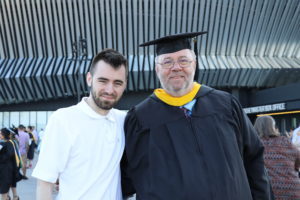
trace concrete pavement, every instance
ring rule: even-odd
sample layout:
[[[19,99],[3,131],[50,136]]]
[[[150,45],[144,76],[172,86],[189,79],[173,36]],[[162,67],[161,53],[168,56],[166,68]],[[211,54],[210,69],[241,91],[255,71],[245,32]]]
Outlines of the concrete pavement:
[[[35,166],[37,161],[38,155],[39,154],[35,154],[35,157],[33,161],[33,165],[32,168],[28,169],[27,170],[27,174],[28,180],[21,180],[21,181],[17,183],[17,191],[20,198],[20,200],[36,200],[35,196],[36,194],[36,185],[37,183],[36,179],[31,176],[33,169]],[[10,194],[11,198],[13,196],[10,190]]]
[[[17,191],[20,198],[20,200],[35,200],[36,181],[36,179],[32,177],[31,178],[32,169],[31,167],[31,169],[27,169],[27,174],[28,180],[21,180],[21,181],[17,183]],[[13,196],[10,190],[10,194],[11,198]],[[35,159],[33,164],[35,165]],[[35,156],[36,158],[36,155]]]
[[[27,173],[28,175],[28,180],[21,180],[21,181],[17,183],[17,191],[19,195],[20,199],[21,200],[35,200],[36,183],[36,179],[32,177],[31,178],[32,169],[28,169]],[[12,195],[11,196],[12,198]]]

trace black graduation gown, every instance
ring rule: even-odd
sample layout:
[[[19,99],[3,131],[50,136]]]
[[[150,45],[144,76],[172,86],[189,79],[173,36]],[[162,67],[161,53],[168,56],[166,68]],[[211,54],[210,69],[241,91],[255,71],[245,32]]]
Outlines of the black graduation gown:
[[[0,192],[1,194],[6,193],[8,192],[10,187],[13,185],[14,181],[14,169],[15,155],[13,147],[11,143],[9,142],[0,142],[0,143],[3,147],[0,151]]]
[[[122,170],[122,187],[124,196],[136,192],[137,199],[146,200],[256,200],[270,200],[270,187],[264,166],[263,157],[263,147],[251,123],[243,111],[237,100],[230,94],[202,85],[200,90],[196,96],[196,100],[191,117],[187,118],[180,108],[166,104],[153,95],[148,98],[128,112],[125,122],[125,130],[126,140],[125,153],[121,164]]]

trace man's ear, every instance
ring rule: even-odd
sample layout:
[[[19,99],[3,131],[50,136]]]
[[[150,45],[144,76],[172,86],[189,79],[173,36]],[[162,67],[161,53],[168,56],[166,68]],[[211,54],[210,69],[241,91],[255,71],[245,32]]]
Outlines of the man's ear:
[[[91,87],[92,83],[92,75],[89,71],[86,76],[86,81],[88,86]]]
[[[197,61],[197,60],[194,60],[193,62],[193,66],[196,71]]]
[[[157,75],[159,71],[159,70],[158,66],[159,65],[155,64],[155,69]]]

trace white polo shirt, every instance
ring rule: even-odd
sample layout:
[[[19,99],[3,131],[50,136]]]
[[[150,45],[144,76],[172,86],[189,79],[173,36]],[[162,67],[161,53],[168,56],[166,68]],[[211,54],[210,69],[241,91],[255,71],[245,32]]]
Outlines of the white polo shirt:
[[[33,172],[32,176],[45,181],[54,183],[59,177],[60,185],[57,200],[122,200],[120,177],[120,162],[124,148],[124,134],[123,125],[126,113],[112,108],[106,116],[100,115],[91,109],[83,97],[81,102],[74,106],[57,110],[52,114],[46,127],[39,157],[38,162]]]

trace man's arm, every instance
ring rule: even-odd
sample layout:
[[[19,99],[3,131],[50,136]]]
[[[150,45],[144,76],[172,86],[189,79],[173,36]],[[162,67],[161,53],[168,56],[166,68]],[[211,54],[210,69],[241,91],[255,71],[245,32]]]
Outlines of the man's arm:
[[[265,168],[263,155],[264,151],[264,147],[260,140],[258,135],[249,119],[245,113],[244,113],[242,108],[238,101],[234,97],[232,102],[233,110],[233,115],[235,119],[237,127],[237,139],[239,142],[239,147],[242,154],[243,159],[244,163],[244,167],[246,171],[250,188],[251,190],[253,200],[273,200],[274,198],[271,186],[267,172]]]
[[[129,152],[134,152],[128,147],[133,145],[128,145],[127,144],[135,140],[133,139],[138,137],[136,137],[131,136],[133,135],[140,134],[136,132],[138,132],[140,128],[140,126],[136,117],[132,108],[127,114],[124,124],[125,137],[125,141],[126,141],[124,153],[120,163],[121,169],[121,177],[122,191],[124,200],[126,200],[133,196],[136,192],[136,190],[132,181],[132,178],[129,173],[129,166],[127,154],[127,152],[129,148]]]
[[[53,185],[56,181],[60,174],[64,172],[66,166],[70,155],[71,147],[71,140],[68,134],[66,134],[65,126],[61,125],[66,122],[58,117],[56,113],[51,115],[51,116],[48,122],[45,132],[44,140],[41,148],[38,161],[32,173],[32,176],[38,179],[37,192],[37,196],[36,194],[38,200],[47,200],[52,199],[51,197]]]
[[[40,180],[41,179],[38,179],[37,184],[36,199],[39,200],[53,200],[52,195],[53,187],[53,183],[48,182]]]

